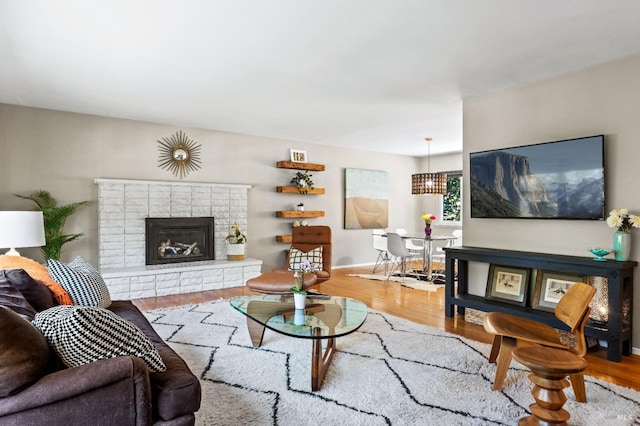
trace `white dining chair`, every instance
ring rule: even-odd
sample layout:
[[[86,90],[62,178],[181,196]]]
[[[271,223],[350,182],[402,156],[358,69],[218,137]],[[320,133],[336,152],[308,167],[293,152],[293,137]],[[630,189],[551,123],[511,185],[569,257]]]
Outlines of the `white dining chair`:
[[[389,264],[391,260],[391,256],[388,251],[388,239],[385,234],[385,231],[381,229],[372,229],[373,248],[379,252],[376,262],[373,269],[372,274],[375,274],[378,266],[383,265],[384,267],[384,272],[385,276],[387,275]]]
[[[387,233],[387,246],[390,254],[399,260],[391,270],[387,278],[389,278],[399,267],[401,272],[402,282],[406,276],[407,268],[408,263],[419,258],[416,253],[412,253],[407,249],[402,236],[397,233],[391,233]]]
[[[417,253],[422,254],[424,250],[424,240],[415,238],[407,238],[406,236],[408,233],[406,229],[401,228],[397,228],[396,231],[404,239],[406,248],[413,253]]]
[[[452,232],[452,237],[456,237],[453,239],[447,240],[447,243],[443,246],[435,248],[435,252],[432,257],[433,261],[433,265],[438,265],[433,268],[433,272],[432,276],[434,280],[441,281],[444,283],[445,277],[445,254],[444,247],[449,247],[462,246],[462,230],[456,230]]]

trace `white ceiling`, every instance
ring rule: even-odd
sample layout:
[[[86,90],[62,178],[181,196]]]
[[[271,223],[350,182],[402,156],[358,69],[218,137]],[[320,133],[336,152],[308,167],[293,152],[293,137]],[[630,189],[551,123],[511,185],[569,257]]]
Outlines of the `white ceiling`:
[[[431,154],[462,150],[462,100],[502,89],[598,64],[640,52],[640,0],[179,0],[0,0],[0,102],[270,137],[424,157],[428,151],[424,137],[432,137]]]

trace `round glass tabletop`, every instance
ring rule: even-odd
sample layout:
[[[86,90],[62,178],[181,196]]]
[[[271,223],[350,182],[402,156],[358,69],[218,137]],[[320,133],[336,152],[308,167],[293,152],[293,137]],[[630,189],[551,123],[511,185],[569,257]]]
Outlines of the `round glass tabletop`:
[[[295,337],[316,339],[321,338],[332,338],[346,335],[358,329],[364,322],[368,312],[367,307],[364,303],[351,298],[334,296],[326,298],[307,297],[305,309],[301,310],[294,309],[293,295],[251,295],[234,297],[229,301],[232,307],[253,320],[266,327],[279,333]]]

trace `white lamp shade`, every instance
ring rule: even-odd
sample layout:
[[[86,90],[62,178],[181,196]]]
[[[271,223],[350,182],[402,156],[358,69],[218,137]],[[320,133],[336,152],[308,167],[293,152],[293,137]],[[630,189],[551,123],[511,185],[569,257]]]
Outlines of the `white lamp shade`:
[[[41,211],[0,211],[0,248],[7,248],[40,247],[46,244],[45,237],[43,215]]]

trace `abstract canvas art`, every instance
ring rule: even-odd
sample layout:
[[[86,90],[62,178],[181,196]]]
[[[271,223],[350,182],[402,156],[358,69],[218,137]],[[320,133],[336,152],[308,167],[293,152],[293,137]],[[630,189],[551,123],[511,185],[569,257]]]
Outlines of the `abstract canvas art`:
[[[346,168],[345,171],[345,210],[344,229],[377,229],[388,227],[389,195],[389,179],[388,172],[382,171]]]

